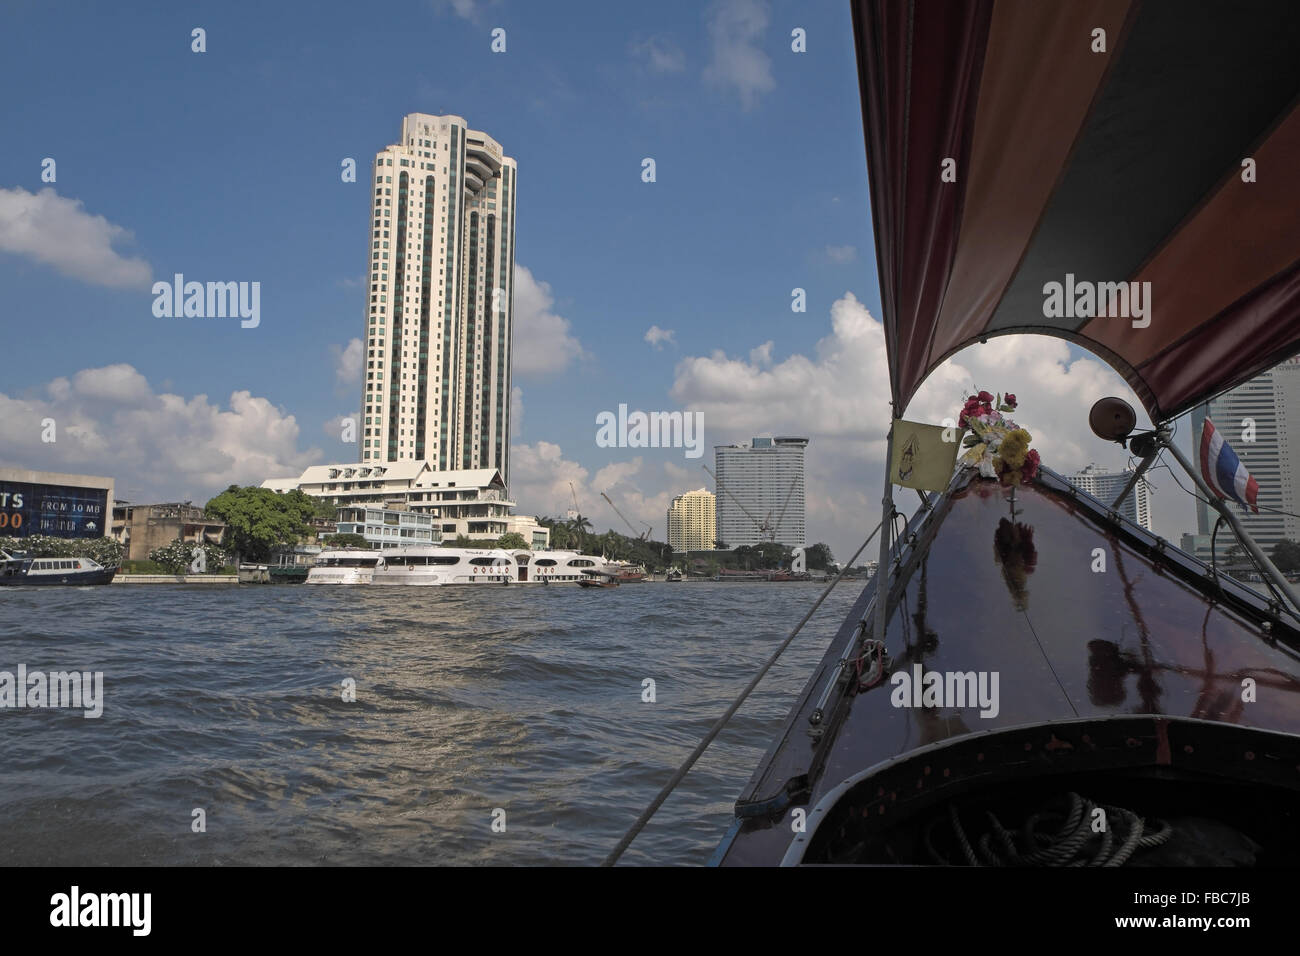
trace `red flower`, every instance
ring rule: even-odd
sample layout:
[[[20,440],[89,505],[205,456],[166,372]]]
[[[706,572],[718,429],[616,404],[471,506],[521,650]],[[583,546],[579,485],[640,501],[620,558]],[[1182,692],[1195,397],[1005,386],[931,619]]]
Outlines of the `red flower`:
[[[981,403],[987,404],[992,402],[994,398],[992,394],[986,391],[980,391],[975,398]]]
[[[1008,405],[1014,409],[1017,405],[1017,401],[1015,395],[1008,392],[1004,397],[1004,404]]]
[[[1039,453],[1036,450],[1032,449],[1026,453],[1025,463],[1022,470],[1022,476],[1025,481],[1033,480],[1037,475],[1041,462]]]

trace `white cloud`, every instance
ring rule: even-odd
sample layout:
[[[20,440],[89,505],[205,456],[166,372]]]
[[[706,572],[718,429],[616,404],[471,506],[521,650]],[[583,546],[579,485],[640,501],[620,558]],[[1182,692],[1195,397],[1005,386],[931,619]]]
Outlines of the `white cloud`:
[[[330,345],[330,351],[334,358],[336,381],[341,385],[352,385],[360,383],[365,357],[363,344],[360,338],[352,338],[346,346]]]
[[[16,186],[12,189],[0,189],[0,251],[22,255],[42,264],[52,266],[64,275],[96,285],[125,288],[148,288],[151,276],[150,265],[142,259],[125,257],[113,248],[113,243],[129,241],[132,237],[130,232],[100,216],[87,213],[81,201],[60,196],[49,186],[34,194]]]
[[[824,250],[824,254],[829,261],[834,264],[846,264],[852,262],[856,259],[857,252],[856,247],[851,245],[835,246],[827,245]]]
[[[771,59],[756,43],[766,29],[769,21],[767,4],[758,0],[716,0],[709,9],[707,21],[712,51],[711,59],[704,72],[706,82],[735,92],[739,97],[743,108],[750,111],[757,103],[759,96],[775,88]]]
[[[434,11],[440,14],[448,9],[455,15],[470,22],[478,23],[485,6],[479,0],[433,0]]]
[[[838,556],[846,558],[878,520],[886,434],[891,415],[882,326],[850,292],[831,306],[831,333],[818,341],[811,355],[795,354],[773,365],[770,342],[751,349],[748,360],[718,352],[679,361],[670,395],[686,410],[704,412],[708,446],[769,434],[807,435],[807,514],[809,539],[828,541]],[[1121,377],[1098,359],[1073,358],[1064,340],[1040,336],[1005,336],[965,350],[936,369],[911,402],[905,416],[912,420],[937,423],[954,414],[972,387],[1016,393],[1022,411],[1015,418],[1030,431],[1046,465],[1064,473],[1093,461],[1118,467],[1127,460],[1124,450],[1091,436],[1085,416],[1093,400],[1116,394],[1140,409],[1140,405]],[[1173,535],[1186,528],[1168,528],[1163,533]]]
[[[656,350],[662,350],[664,343],[675,345],[675,331],[662,329],[656,325],[652,325],[647,331],[644,336],[644,341],[653,345]]]
[[[532,445],[511,445],[511,495],[517,501],[519,513],[562,517],[573,508],[570,481],[577,496],[581,513],[589,518],[598,533],[613,529],[623,535],[632,533],[601,495],[606,492],[632,524],[638,536],[650,524],[655,539],[664,540],[666,511],[672,497],[688,488],[699,488],[708,478],[701,469],[689,470],[672,461],[648,462],[641,456],[605,465],[593,474],[578,462],[565,458],[559,445],[540,441]]]
[[[570,322],[552,311],[554,297],[550,284],[535,278],[528,268],[516,263],[514,271],[514,318],[513,373],[519,378],[546,379],[566,370],[571,362],[589,358],[578,339],[570,333]]]
[[[685,57],[683,52],[671,39],[660,36],[652,36],[645,40],[631,45],[631,51],[633,55],[644,60],[652,72],[667,73],[682,72],[685,68]]]
[[[510,446],[510,494],[517,503],[519,513],[528,514],[560,516],[572,508],[569,482],[572,482],[578,494],[580,510],[585,514],[589,512],[592,495],[586,485],[589,471],[578,462],[565,459],[559,445],[539,440],[536,444],[519,444]]]
[[[340,413],[322,424],[322,431],[332,442],[339,443],[343,442],[343,431],[344,423],[350,419],[352,427],[352,433],[354,437],[361,434],[361,430],[358,426],[359,421],[357,411]],[[266,476],[270,478],[279,476]]]
[[[226,404],[209,402],[207,395],[183,396],[153,390],[143,376],[129,364],[82,370],[71,377],[54,379],[32,398],[0,394],[0,446],[6,466],[113,476],[118,496],[142,500],[205,499],[232,483],[259,484],[268,477],[292,475],[322,458],[320,448],[298,449],[299,427],[295,417],[244,390],[232,391]],[[56,442],[42,442],[43,419],[55,420]]]

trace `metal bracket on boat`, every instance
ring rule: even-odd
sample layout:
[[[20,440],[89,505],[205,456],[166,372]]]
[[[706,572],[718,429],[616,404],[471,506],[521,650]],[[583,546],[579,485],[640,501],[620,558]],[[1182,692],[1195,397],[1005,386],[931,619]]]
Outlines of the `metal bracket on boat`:
[[[801,774],[787,780],[780,792],[769,798],[749,801],[738,800],[734,808],[735,816],[740,819],[774,816],[783,811],[809,790],[808,774]]]
[[[846,682],[846,667],[854,657],[852,653],[865,630],[866,618],[858,622],[851,634],[849,639],[834,668],[833,672],[824,689],[813,711],[809,714],[808,721],[811,727],[807,733],[815,739],[819,739],[823,732],[822,726],[825,716],[825,710],[831,695],[835,689]]]

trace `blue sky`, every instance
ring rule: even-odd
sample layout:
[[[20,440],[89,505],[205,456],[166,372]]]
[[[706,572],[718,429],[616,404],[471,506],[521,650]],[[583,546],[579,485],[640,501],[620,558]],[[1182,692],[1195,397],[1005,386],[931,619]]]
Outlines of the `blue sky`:
[[[0,239],[5,359],[0,391],[15,424],[4,463],[115,475],[119,497],[202,499],[231,480],[250,482],[325,460],[356,460],[332,423],[358,406],[360,384],[339,367],[341,351],[361,333],[367,253],[367,170],[375,152],[396,139],[405,112],[456,113],[497,139],[519,163],[517,261],[535,280],[534,315],[517,317],[517,351],[542,338],[565,347],[538,353],[516,380],[523,409],[510,483],[525,512],[556,513],[575,479],[599,528],[621,524],[597,497],[602,489],[661,532],[667,497],[711,482],[695,461],[671,451],[596,448],[595,414],[616,407],[706,410],[706,446],[773,432],[810,434],[810,534],[846,551],[879,493],[878,441],[888,423],[840,407],[877,409],[887,391],[879,363],[849,357],[873,352],[865,316],[880,314],[848,3],[691,3],[386,2],[297,6],[242,2],[101,4],[18,1],[0,11],[0,75],[4,83],[0,191],[55,191],[38,213],[67,219],[65,240]],[[261,281],[261,326],[246,330],[233,319],[156,319],[148,284],[179,272],[196,281]],[[54,447],[30,440],[46,412],[65,428]],[[1041,368],[1058,361],[1064,374],[1084,352],[1034,353]],[[969,382],[1034,396],[1033,383]],[[341,182],[343,158],[356,158],[359,183]],[[807,290],[807,313],[791,313],[792,288]],[[57,182],[40,181],[43,158],[57,160]],[[191,52],[192,28],[206,30],[206,53]],[[641,182],[642,158],[655,159],[657,182]],[[807,53],[791,51],[792,29],[806,30]],[[506,30],[506,52],[491,52],[492,29]],[[646,342],[651,326],[673,331],[671,342]],[[1094,446],[1070,445],[1069,457],[1097,457]],[[1044,408],[1063,396],[1044,384]],[[1181,517],[1165,533],[1187,530]]]

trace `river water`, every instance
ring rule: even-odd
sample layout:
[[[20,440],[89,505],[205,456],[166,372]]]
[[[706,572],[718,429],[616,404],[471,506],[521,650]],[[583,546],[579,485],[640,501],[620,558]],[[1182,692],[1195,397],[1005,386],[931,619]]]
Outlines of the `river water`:
[[[104,712],[97,720],[73,709],[0,709],[0,744],[5,786],[0,789],[0,863],[11,865],[588,865],[598,863],[817,597],[822,585],[689,583],[584,590],[574,587],[359,588],[290,586],[188,587],[178,585],[0,589],[0,671],[102,671]],[[733,804],[863,584],[839,585],[773,670],[622,858],[627,864],[692,865],[706,862],[730,822]],[[644,679],[654,679],[655,702],[642,701]],[[344,701],[346,680],[355,681],[355,701]]]

